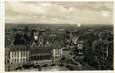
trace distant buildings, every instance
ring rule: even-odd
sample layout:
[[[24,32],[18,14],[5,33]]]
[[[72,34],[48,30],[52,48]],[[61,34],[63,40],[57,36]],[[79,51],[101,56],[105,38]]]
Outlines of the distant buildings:
[[[36,64],[49,63],[49,62],[51,63],[57,61],[59,61],[61,59],[63,52],[62,48],[61,43],[58,42],[60,41],[55,41],[54,36],[51,36],[52,35],[57,35],[55,34],[49,34],[50,36],[48,36],[52,39],[54,39],[50,41],[48,38],[49,37],[45,37],[41,34],[40,34],[41,32],[36,30],[32,30],[31,33],[26,34],[28,33],[26,33],[20,34],[22,33],[16,33],[14,40],[12,40],[12,45],[11,43],[9,54],[10,56],[9,60],[10,64],[24,64],[29,63]],[[29,35],[30,35],[31,34],[31,36],[26,36]]]
[[[88,30],[84,32],[84,30],[79,32],[79,30],[73,31],[67,31],[64,29],[54,29],[50,30],[40,29],[34,29],[30,30],[27,28],[22,29],[22,28],[18,30],[17,29],[13,29],[13,31],[16,33],[13,33],[13,39],[7,39],[7,40],[11,42],[8,48],[9,49],[10,49],[6,54],[8,55],[5,63],[10,63],[9,66],[11,67],[16,65],[14,64],[22,65],[28,63],[37,64],[41,65],[40,64],[46,63],[45,64],[49,63],[60,62],[61,59],[64,53],[64,49],[65,50],[73,51],[69,53],[71,54],[72,52],[72,57],[73,55],[75,59],[77,59],[79,55],[79,59],[81,58],[91,66],[95,64],[95,66],[98,65],[96,68],[103,69],[113,68],[111,67],[113,64],[113,36],[112,32],[108,31],[102,31],[104,32],[93,30]],[[6,36],[9,38],[8,35]],[[107,63],[108,65],[105,64]],[[9,34],[8,32],[7,34]],[[16,68],[15,66],[14,68]],[[83,56],[85,57],[82,57]]]

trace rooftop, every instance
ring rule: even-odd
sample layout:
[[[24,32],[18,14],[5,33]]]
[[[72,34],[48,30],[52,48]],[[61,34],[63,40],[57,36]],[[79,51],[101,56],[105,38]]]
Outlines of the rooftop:
[[[10,47],[10,51],[26,51],[30,50],[30,47],[25,45],[11,45]]]
[[[51,48],[49,47],[32,47],[30,48],[31,54],[50,54],[51,50]]]

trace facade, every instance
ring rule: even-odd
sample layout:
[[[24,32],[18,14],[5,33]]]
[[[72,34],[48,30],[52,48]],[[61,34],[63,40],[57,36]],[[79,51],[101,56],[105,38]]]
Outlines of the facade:
[[[31,35],[31,46],[38,46],[39,34],[40,33],[36,30],[32,30]]]
[[[38,35],[37,33],[39,32],[36,31],[32,31],[32,33],[31,37],[33,37],[31,46],[31,50],[29,51],[31,51],[30,58],[31,62],[34,63],[39,63],[44,61],[48,62],[49,60],[50,62],[53,61],[60,60],[62,56],[62,52],[61,45],[58,43],[59,41],[54,42],[55,39],[56,41],[56,33],[52,32],[54,33],[49,33],[49,36],[47,37],[44,36],[45,34],[44,30],[42,33],[43,34]],[[49,41],[48,38],[52,39]],[[44,35],[43,33],[44,32]]]
[[[53,59],[54,61],[59,60],[62,58],[62,53],[63,55],[62,51],[64,51],[60,48],[61,49],[56,48],[58,49],[53,49]]]
[[[10,56],[9,60],[11,64],[14,63],[25,63],[29,62],[29,60],[30,52],[29,47],[28,47],[24,45],[13,45],[12,47],[11,45],[9,56]]]
[[[83,46],[84,42],[85,41],[79,41],[77,45],[77,55],[83,55],[83,48],[84,44]]]
[[[53,61],[56,61],[61,59],[62,58],[63,50],[61,46],[62,45],[57,42],[54,42],[52,45],[52,47],[53,51],[52,49],[53,56],[52,54],[53,58]]]
[[[51,62],[51,58],[52,60],[51,56],[52,58],[51,53],[52,55],[50,47],[31,47],[31,48],[30,52],[31,50],[30,57],[31,63],[37,64],[47,62],[45,63],[50,62]]]

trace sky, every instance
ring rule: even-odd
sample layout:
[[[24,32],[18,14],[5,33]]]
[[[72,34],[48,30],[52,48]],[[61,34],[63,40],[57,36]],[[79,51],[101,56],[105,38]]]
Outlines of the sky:
[[[39,1],[35,2],[19,1],[8,1],[6,2],[5,3],[5,22],[8,23],[22,23],[31,24],[29,23],[38,24],[40,23],[45,24],[75,24],[79,24],[77,25],[84,24],[113,24],[113,3],[111,2],[45,2]]]

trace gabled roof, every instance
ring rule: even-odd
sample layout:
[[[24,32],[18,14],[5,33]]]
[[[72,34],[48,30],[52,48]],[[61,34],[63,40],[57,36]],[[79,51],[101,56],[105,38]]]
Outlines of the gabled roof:
[[[56,41],[54,43],[53,42],[51,46],[52,48],[53,49],[61,49],[62,46],[61,46],[60,42]]]

